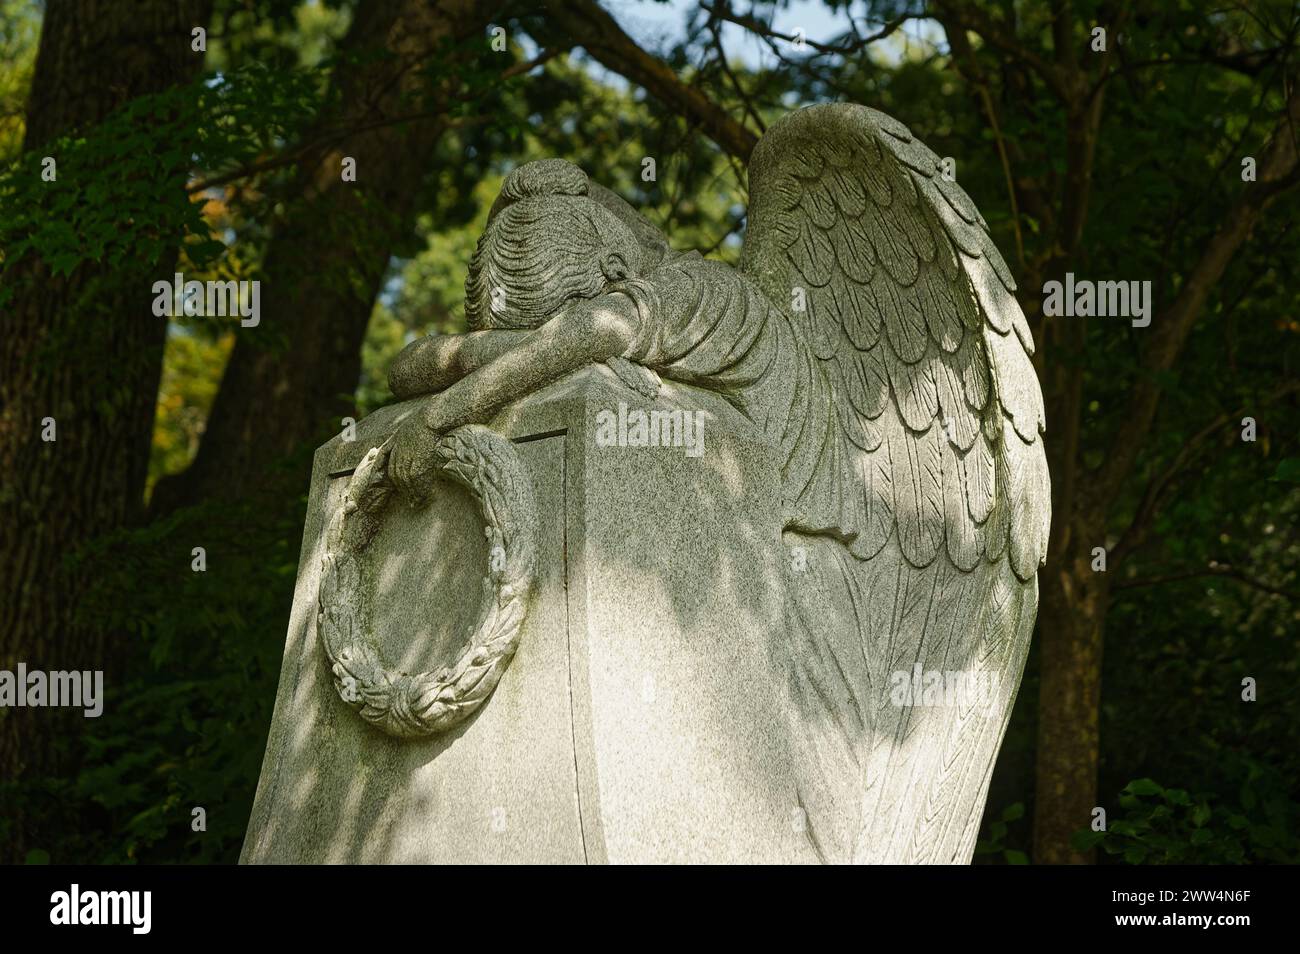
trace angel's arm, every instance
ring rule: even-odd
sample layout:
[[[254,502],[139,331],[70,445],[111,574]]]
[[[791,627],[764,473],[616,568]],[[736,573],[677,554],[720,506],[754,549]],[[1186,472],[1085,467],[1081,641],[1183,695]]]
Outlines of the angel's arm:
[[[462,378],[522,343],[534,331],[528,330],[486,330],[454,335],[431,335],[417,340],[406,346],[393,362],[388,375],[389,386],[395,396],[402,400],[443,390]]]
[[[624,294],[613,293],[594,299],[580,301],[559,314],[478,369],[431,397],[401,425],[391,444],[387,469],[395,484],[417,499],[423,494],[424,479],[434,464],[431,438],[464,424],[487,422],[506,405],[587,364],[626,354],[637,340],[638,312],[634,302]]]
[[[462,424],[486,422],[506,405],[587,364],[626,355],[636,339],[639,321],[638,311],[632,299],[619,291],[593,299],[579,301],[535,330],[527,333],[496,357],[428,400],[417,421],[438,434]]]

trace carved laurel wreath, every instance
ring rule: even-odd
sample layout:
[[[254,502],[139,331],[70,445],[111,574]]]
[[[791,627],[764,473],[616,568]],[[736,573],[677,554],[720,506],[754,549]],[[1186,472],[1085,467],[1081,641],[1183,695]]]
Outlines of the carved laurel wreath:
[[[484,520],[489,553],[489,571],[483,583],[484,599],[476,625],[452,666],[433,671],[407,673],[386,667],[358,616],[362,577],[359,556],[376,534],[384,511],[397,492],[387,475],[388,444],[370,450],[349,480],[344,499],[327,528],[318,603],[318,630],[332,669],[336,691],[366,721],[399,738],[418,738],[448,730],[472,714],[490,696],[517,649],[521,626],[536,575],[537,517],[531,483],[511,442],[481,425],[466,425],[435,439],[436,472],[467,489],[477,501]]]

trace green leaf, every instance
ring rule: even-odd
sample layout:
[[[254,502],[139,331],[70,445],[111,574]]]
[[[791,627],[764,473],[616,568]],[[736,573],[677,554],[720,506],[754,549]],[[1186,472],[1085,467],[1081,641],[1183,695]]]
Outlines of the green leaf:
[[[1164,791],[1162,786],[1150,778],[1143,778],[1132,781],[1127,785],[1125,790],[1135,795],[1144,796],[1155,795],[1160,794]]]
[[[1106,833],[1094,831],[1090,829],[1081,829],[1071,834],[1071,846],[1075,851],[1082,852],[1091,851],[1105,839]]]
[[[1278,482],[1300,483],[1300,458],[1286,458],[1280,461],[1273,475],[1270,480]]]

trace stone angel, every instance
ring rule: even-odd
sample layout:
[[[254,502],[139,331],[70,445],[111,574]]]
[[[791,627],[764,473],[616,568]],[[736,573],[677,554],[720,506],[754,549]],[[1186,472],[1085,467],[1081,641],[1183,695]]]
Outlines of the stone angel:
[[[1033,339],[1015,297],[1013,279],[967,193],[944,175],[939,159],[900,122],[864,106],[837,104],[806,107],[775,122],[757,146],[749,166],[750,210],[739,268],[676,249],[632,208],[567,162],[549,159],[520,166],[508,176],[471,262],[466,285],[467,334],[429,337],[409,345],[391,368],[390,385],[399,398],[431,394],[395,435],[387,466],[394,483],[414,493],[429,470],[431,438],[463,424],[486,422],[508,404],[592,362],[609,362],[634,386],[639,372],[720,394],[761,432],[779,464],[783,491],[782,544],[790,553],[781,627],[807,836],[825,862],[966,863],[972,855],[991,774],[1019,683],[1037,610],[1037,573],[1048,542],[1050,487],[1043,447],[1044,405],[1032,363]]]

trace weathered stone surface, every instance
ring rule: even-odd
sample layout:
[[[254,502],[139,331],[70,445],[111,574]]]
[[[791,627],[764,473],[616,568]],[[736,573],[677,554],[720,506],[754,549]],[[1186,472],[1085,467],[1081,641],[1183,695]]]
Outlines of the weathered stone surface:
[[[1034,346],[1008,271],[972,201],[904,125],[874,110],[842,104],[801,109],[772,125],[751,157],[749,223],[740,268],[679,251],[625,203],[560,159],[524,164],[508,175],[467,273],[466,311],[475,332],[416,341],[394,362],[389,384],[407,403],[367,418],[355,443],[320,450],[284,673],[244,860],[461,860],[965,862],[970,859],[995,757],[1013,704],[1032,630],[1050,512],[1042,397],[1029,356]],[[655,442],[630,422],[645,408],[683,412]]]
[[[780,618],[780,546],[772,499],[778,488],[770,450],[739,420],[741,435],[726,433],[715,415],[738,420],[734,410],[710,394],[665,386],[655,405],[706,409],[706,454],[693,459],[677,448],[600,447],[594,441],[596,411],[652,405],[604,368],[592,367],[509,409],[491,426],[514,439],[533,482],[540,516],[539,581],[516,654],[486,706],[448,734],[413,740],[394,738],[356,718],[336,693],[316,632],[316,599],[324,528],[356,463],[410,412],[409,404],[386,409],[360,422],[356,442],[332,441],[317,456],[297,595],[265,763],[242,862],[510,862],[815,861],[801,829],[779,670],[771,658],[774,622]],[[368,549],[366,611],[388,660],[411,670],[448,663],[476,616],[488,557],[477,516],[465,492],[441,482],[427,507],[397,507]]]

